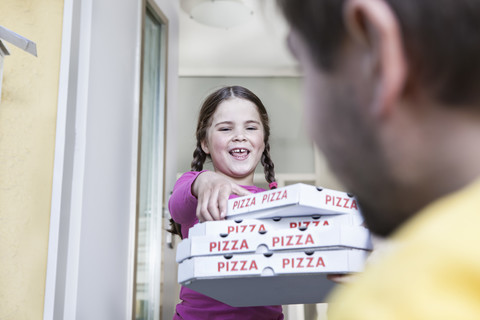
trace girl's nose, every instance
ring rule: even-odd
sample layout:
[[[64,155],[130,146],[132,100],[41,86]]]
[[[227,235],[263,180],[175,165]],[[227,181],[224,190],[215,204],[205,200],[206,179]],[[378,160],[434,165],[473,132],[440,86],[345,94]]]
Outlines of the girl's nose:
[[[233,138],[233,141],[246,141],[246,138],[243,132],[236,132]]]

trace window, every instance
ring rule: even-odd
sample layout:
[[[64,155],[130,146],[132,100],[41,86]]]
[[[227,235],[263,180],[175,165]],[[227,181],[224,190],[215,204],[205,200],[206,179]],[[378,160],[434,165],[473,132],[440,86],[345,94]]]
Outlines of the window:
[[[137,235],[135,308],[135,319],[159,319],[160,313],[162,234],[162,222],[164,167],[165,110],[166,66],[165,60],[166,46],[166,28],[165,19],[161,19],[151,7],[147,6],[144,22],[142,76],[140,141],[138,181],[137,212]]]

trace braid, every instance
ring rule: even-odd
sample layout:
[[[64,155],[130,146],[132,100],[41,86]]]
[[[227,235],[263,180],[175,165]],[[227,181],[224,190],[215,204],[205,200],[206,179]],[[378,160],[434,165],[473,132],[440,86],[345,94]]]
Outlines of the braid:
[[[270,146],[268,142],[265,145],[265,149],[263,153],[261,158],[261,162],[264,167],[265,178],[268,183],[271,183],[276,181],[275,177],[274,164],[270,156]]]
[[[203,169],[203,165],[207,157],[207,155],[203,150],[201,147],[201,143],[199,142],[193,154],[193,159],[191,163],[191,170],[194,171],[200,171]],[[170,227],[167,231],[175,235],[175,234],[180,236],[183,240],[183,238],[181,234],[181,225],[173,220],[174,219],[170,219]]]
[[[180,236],[181,239],[183,239],[181,232],[181,225],[173,220],[171,217],[169,221],[170,223],[170,227],[171,228],[167,229],[167,232],[174,234],[172,235],[176,235]]]
[[[201,171],[203,168],[203,164],[204,164],[207,157],[207,155],[203,150],[200,142],[197,142],[197,146],[193,154],[193,159],[191,163],[191,170],[194,171]]]

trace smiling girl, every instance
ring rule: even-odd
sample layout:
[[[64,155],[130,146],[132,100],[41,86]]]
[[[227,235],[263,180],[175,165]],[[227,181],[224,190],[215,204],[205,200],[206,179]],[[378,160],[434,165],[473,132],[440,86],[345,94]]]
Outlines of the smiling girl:
[[[197,144],[191,166],[193,170],[181,176],[175,185],[169,203],[169,208],[172,218],[172,232],[178,234],[183,238],[188,238],[188,230],[199,222],[225,219],[228,198],[264,191],[264,190],[253,185],[254,172],[260,162],[264,167],[265,177],[271,188],[276,188],[274,168],[270,155],[269,136],[270,132],[268,115],[264,106],[260,99],[248,89],[238,86],[220,88],[208,96],[204,102],[200,111],[196,132]],[[281,306],[251,307],[232,307],[182,286],[180,294],[181,303],[177,305],[174,319],[197,320],[204,319],[283,320]],[[201,170],[207,158],[211,159],[214,171]]]

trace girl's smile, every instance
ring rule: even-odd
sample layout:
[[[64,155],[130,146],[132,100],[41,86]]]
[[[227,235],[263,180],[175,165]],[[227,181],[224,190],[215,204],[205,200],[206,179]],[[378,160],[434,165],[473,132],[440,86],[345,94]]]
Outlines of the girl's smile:
[[[231,155],[238,160],[242,160],[246,159],[246,158],[250,152],[248,149],[239,148],[235,148],[230,151],[230,153]]]
[[[215,172],[228,176],[240,184],[247,185],[252,185],[254,171],[260,160],[265,147],[264,140],[264,129],[256,105],[247,100],[239,98],[231,98],[220,103],[212,118],[212,122],[207,131],[207,140],[202,142],[202,150],[211,156]]]

